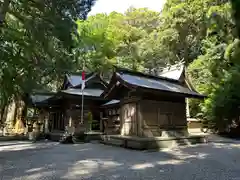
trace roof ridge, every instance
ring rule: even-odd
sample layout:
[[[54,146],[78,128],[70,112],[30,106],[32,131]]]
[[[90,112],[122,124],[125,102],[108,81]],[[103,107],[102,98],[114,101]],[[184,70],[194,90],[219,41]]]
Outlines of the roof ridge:
[[[74,90],[78,90],[83,91],[81,89],[75,88],[69,88],[64,90],[59,90],[61,91]],[[103,89],[95,88],[84,88],[85,91],[85,89],[90,90],[101,90]]]
[[[56,92],[34,92],[29,95],[37,95],[50,96],[56,94]]]
[[[65,75],[67,79],[70,83],[72,87],[76,87],[81,85],[82,83],[82,81],[81,74],[71,73],[73,74],[67,74]],[[86,82],[93,78],[98,74],[94,72],[90,72],[92,73],[87,73],[86,76],[86,81],[85,79]],[[79,77],[79,83],[75,85],[73,84],[72,83],[71,77],[73,77],[71,76]]]
[[[124,73],[124,72],[133,74],[149,78],[158,79],[159,79],[175,83],[179,83],[179,81],[177,80],[165,77],[153,75],[151,74],[147,74],[142,72],[130,70],[125,68],[117,67],[116,68],[116,72],[121,73],[121,72]]]
[[[81,72],[77,73],[79,72],[69,72],[71,73],[66,73],[66,75],[71,76],[72,75],[77,76],[81,76]],[[88,75],[86,76],[96,73],[94,72],[89,72],[85,74]]]
[[[178,69],[185,67],[184,66],[184,64],[175,64],[175,65],[164,67],[166,68],[163,68],[161,72],[160,73],[160,74],[172,71]]]

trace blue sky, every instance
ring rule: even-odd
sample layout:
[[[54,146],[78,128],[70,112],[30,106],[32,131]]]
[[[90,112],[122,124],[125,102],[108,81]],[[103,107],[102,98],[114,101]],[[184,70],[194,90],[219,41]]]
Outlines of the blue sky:
[[[165,0],[97,0],[97,1],[93,7],[92,6],[92,11],[88,14],[90,15],[94,15],[98,13],[109,13],[113,11],[116,11],[122,13],[124,12],[131,6],[138,8],[141,8],[146,7],[152,10],[159,11],[161,10],[164,4]]]

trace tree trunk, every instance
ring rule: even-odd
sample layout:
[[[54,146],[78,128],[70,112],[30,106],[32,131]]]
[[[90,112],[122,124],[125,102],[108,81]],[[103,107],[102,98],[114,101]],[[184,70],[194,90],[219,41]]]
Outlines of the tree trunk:
[[[5,120],[4,116],[7,106],[7,104],[3,104],[2,108],[1,106],[0,120],[0,128],[4,128]]]
[[[19,104],[20,106],[19,100],[15,100],[16,106],[14,112],[14,113],[13,123],[14,127],[17,121],[17,119],[18,115],[17,117],[18,113]]]
[[[14,123],[13,123],[14,125],[15,133],[24,133],[25,127],[24,119],[25,117],[25,104],[27,103],[25,103],[23,98],[25,97],[20,96],[15,98],[16,106],[14,117]]]
[[[5,103],[5,104],[2,110],[3,110],[1,116],[1,120],[4,124],[6,121],[8,112],[9,104],[11,103],[7,102],[9,103]]]
[[[26,110],[26,104],[22,99],[18,99],[17,102],[17,109],[16,107],[17,110],[16,115],[16,119],[14,120],[19,120],[24,121]]]
[[[0,122],[3,122],[3,117],[6,105],[4,104],[1,108],[0,118]]]
[[[0,8],[0,27],[4,22],[6,17],[7,11],[8,13],[9,6],[11,2],[11,0],[3,0],[3,2]]]
[[[239,10],[240,4],[240,0],[231,0],[233,12],[233,16],[234,16],[237,29],[238,37],[240,37],[240,8]]]
[[[21,114],[21,118],[24,125],[26,128],[26,122],[27,114],[27,110],[29,98],[29,94],[26,93],[26,95],[25,93],[22,99],[23,99],[23,106]]]

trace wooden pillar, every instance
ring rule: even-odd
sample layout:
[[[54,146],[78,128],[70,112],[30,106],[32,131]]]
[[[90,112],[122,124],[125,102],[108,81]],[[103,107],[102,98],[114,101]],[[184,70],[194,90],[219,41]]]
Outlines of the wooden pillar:
[[[49,115],[47,116],[49,116],[48,121],[48,128],[49,132],[52,132],[53,131],[54,121],[53,117],[53,113],[50,109]]]
[[[123,130],[124,126],[122,125],[124,125],[123,121],[124,123],[124,112],[123,105],[121,105],[120,108],[120,135],[124,135],[124,128]]]
[[[72,108],[71,108],[67,110],[66,113],[67,120],[68,124],[67,125],[67,129],[69,133],[74,134],[75,132],[75,123],[72,117]]]
[[[47,111],[45,111],[44,116],[44,131],[45,133],[49,133],[49,112]]]
[[[72,120],[72,116],[71,112],[72,114],[71,109],[68,109],[67,113],[68,125],[69,127],[73,127],[74,125],[73,118]]]
[[[103,112],[100,112],[100,131],[103,132]]]
[[[187,97],[186,100],[186,117],[189,118],[190,116],[189,103],[189,101]]]
[[[136,134],[137,136],[141,136],[141,121],[140,106],[140,101],[136,103],[136,132],[137,130]]]

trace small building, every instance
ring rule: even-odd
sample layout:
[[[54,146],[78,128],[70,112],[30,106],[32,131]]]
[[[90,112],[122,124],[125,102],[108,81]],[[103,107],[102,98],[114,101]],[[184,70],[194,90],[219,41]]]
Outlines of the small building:
[[[55,106],[59,107],[57,106],[59,105],[53,105],[53,103],[50,107],[47,101],[47,100],[53,97],[54,97],[55,93],[51,92],[35,92],[29,96],[28,108],[27,109],[26,124],[28,128],[28,132],[30,131],[32,125],[34,126],[38,125],[40,127],[36,127],[34,128],[39,128],[40,132],[43,133],[47,133],[50,131],[51,127],[51,125],[49,125],[49,115],[51,114],[55,107]]]
[[[101,96],[107,85],[107,83],[96,73],[91,73],[86,75],[85,86],[84,91],[81,90],[82,81],[80,75],[76,75],[66,76],[64,81],[62,90],[57,93],[55,97],[56,98],[61,100],[64,123],[64,127],[68,126],[69,127],[73,127],[75,133],[79,133],[89,128],[88,117],[90,112],[93,119],[94,124],[92,128],[95,130],[100,130],[100,105],[106,102]],[[82,96],[84,104],[83,109],[83,122],[81,122],[82,100]]]
[[[117,144],[124,146],[132,147],[139,146],[147,148],[147,145],[142,143],[144,138],[144,142],[153,145],[153,140],[156,141],[156,138],[160,138],[159,140],[165,139],[180,138],[182,139],[189,138],[187,127],[186,110],[186,98],[198,98],[202,99],[206,96],[204,96],[191,89],[186,83],[184,74],[182,74],[176,79],[160,76],[155,76],[119,68],[116,69],[107,88],[102,95],[105,99],[116,99],[120,101],[119,104],[120,108],[119,112],[120,122],[120,132],[113,135],[105,135],[103,138],[104,141],[108,141],[112,138],[115,142],[117,138]],[[184,69],[180,72],[184,73]],[[128,145],[126,145],[126,141],[128,141]]]
[[[201,137],[193,137],[189,135],[188,130],[187,116],[188,112],[187,104],[187,98],[198,98],[202,99],[205,97],[194,90],[185,75],[185,67],[182,65],[176,65],[169,68],[165,68],[158,76],[132,71],[126,69],[116,68],[109,83],[106,83],[97,73],[90,73],[86,75],[85,88],[82,92],[81,88],[82,82],[80,74],[66,75],[60,90],[56,93],[47,95],[44,94],[31,96],[34,105],[39,111],[39,119],[43,122],[44,132],[57,136],[57,141],[66,129],[75,134],[88,131],[89,125],[89,114],[91,114],[93,122],[92,130],[103,132],[103,142],[108,143],[113,140],[118,145],[141,149],[147,149],[159,146],[164,146],[178,139],[182,141],[194,139],[202,140]],[[81,122],[82,104],[82,96],[84,101],[83,114],[83,122]]]
[[[89,113],[92,116],[91,129],[100,131],[100,117],[101,105],[107,102],[101,95],[107,86],[107,84],[98,74],[94,73],[90,73],[86,75],[85,88],[82,92],[81,88],[82,82],[81,75],[79,74],[66,75],[63,84],[61,88],[58,92],[51,96],[47,97],[43,100],[35,105],[41,110],[39,116],[43,116],[44,113],[46,117],[45,126],[45,132],[47,132],[54,136],[53,140],[59,140],[60,136],[67,130],[68,130],[75,134],[88,130],[89,126]],[[83,122],[81,122],[82,102],[82,96],[84,105],[83,108]],[[35,100],[37,98],[34,96]]]

